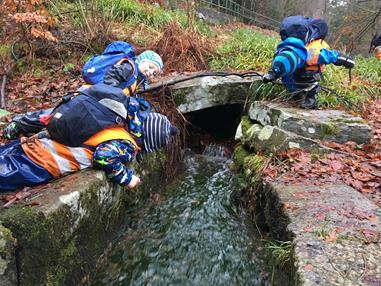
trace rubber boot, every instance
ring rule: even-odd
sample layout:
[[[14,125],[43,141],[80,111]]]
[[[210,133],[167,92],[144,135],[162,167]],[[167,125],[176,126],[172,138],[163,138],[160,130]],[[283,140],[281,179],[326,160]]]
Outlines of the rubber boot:
[[[300,104],[300,108],[305,109],[315,109],[317,108],[317,104],[316,93],[307,93],[305,100]]]

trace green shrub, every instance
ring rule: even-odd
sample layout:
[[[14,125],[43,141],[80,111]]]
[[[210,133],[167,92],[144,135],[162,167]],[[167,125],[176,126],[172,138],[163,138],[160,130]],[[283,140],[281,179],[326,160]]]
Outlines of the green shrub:
[[[265,248],[271,255],[274,260],[275,264],[283,268],[290,264],[292,261],[293,243],[290,241],[265,240],[264,240]]]

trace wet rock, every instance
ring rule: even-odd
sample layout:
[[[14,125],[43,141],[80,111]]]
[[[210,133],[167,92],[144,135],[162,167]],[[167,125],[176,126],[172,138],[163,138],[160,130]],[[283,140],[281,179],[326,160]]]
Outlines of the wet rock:
[[[352,141],[359,144],[370,143],[370,135],[371,129],[361,117],[356,117],[339,110],[306,110],[295,108],[286,107],[276,103],[262,102],[254,102],[249,109],[249,118],[263,125],[270,125],[296,134],[300,136],[315,139],[344,143],[348,141]]]

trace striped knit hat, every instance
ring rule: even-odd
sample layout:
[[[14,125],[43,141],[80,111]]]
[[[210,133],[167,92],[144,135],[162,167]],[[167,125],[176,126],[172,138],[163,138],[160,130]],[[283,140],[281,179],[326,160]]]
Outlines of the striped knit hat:
[[[152,62],[154,64],[158,67],[159,71],[162,71],[163,67],[163,62],[160,56],[155,52],[151,50],[147,50],[137,56],[135,61],[138,66],[141,62],[146,61]]]
[[[291,74],[295,72],[298,62],[298,58],[294,51],[289,50],[285,50],[276,55],[272,63],[272,69],[276,75],[281,76],[283,77]]]
[[[144,133],[143,142],[143,152],[148,153],[156,151],[168,144],[170,139],[170,135],[175,135],[179,133],[178,127],[173,126],[166,116],[162,115],[163,114],[151,112],[147,117],[143,123],[143,135]]]

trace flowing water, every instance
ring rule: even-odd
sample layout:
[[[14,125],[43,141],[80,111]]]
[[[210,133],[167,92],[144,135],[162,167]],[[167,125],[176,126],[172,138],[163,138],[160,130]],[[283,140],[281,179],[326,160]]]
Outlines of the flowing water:
[[[97,271],[93,285],[266,285],[265,278],[266,274],[264,270],[255,232],[242,211],[234,202],[234,196],[240,189],[238,182],[228,167],[232,162],[224,158],[192,154],[185,156],[185,166],[183,175],[173,184],[152,199],[150,203],[132,210],[128,214],[130,222],[123,236]]]

